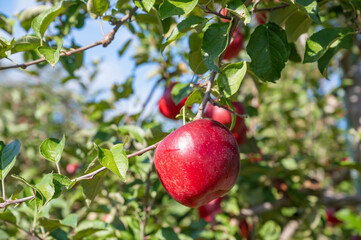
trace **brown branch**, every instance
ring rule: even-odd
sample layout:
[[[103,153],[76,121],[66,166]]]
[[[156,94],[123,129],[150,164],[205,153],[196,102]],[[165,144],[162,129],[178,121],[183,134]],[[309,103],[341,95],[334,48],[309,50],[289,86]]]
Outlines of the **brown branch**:
[[[281,240],[286,240],[291,239],[291,238],[294,234],[298,228],[300,224],[300,222],[296,220],[291,220],[291,221],[287,223],[287,224],[284,228],[279,238]]]
[[[35,195],[15,200],[7,200],[2,203],[0,203],[0,208],[4,208],[9,205],[21,203],[31,200],[31,199],[35,198]],[[73,182],[77,182],[82,180],[91,179],[96,175],[101,172],[107,169],[108,168],[103,167],[91,173],[90,173],[71,180]],[[158,142],[154,144],[141,150],[128,155],[127,154],[127,158],[129,158],[142,155],[144,153],[154,149],[158,146],[160,142]]]
[[[103,45],[103,47],[107,47],[113,40],[115,35],[118,30],[126,21],[132,17],[138,8],[138,7],[135,6],[130,12],[123,17],[120,21],[116,23],[115,27],[110,31],[108,33],[102,40],[98,41],[95,42],[89,45],[75,49],[65,52],[61,53],[60,56],[61,57],[65,56],[69,56],[76,53],[82,52],[91,48],[95,47],[99,45]],[[15,68],[20,68],[25,69],[29,66],[40,63],[46,61],[44,57],[39,59],[25,63],[12,65],[10,66],[0,67],[0,71],[3,70]]]
[[[266,8],[258,9],[254,9],[252,13],[261,12],[271,12],[278,9],[284,8],[289,6],[289,4],[281,4],[279,5],[274,7]]]

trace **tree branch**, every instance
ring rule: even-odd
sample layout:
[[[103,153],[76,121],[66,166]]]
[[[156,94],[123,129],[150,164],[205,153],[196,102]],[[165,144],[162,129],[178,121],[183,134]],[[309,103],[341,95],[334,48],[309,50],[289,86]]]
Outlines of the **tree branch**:
[[[34,194],[33,196],[31,196],[19,199],[13,200],[7,200],[2,203],[0,203],[0,208],[4,208],[9,205],[21,203],[28,201],[36,197],[35,196]],[[91,179],[96,175],[101,172],[107,169],[108,168],[103,167],[91,173],[90,173],[71,180],[73,182],[77,182],[82,180]],[[160,142],[158,142],[154,144],[141,150],[128,155],[127,154],[127,158],[129,158],[142,155],[144,153],[154,149],[158,146]]]
[[[227,16],[221,14],[208,8],[208,6],[204,6],[200,4],[198,4],[199,7],[203,9],[205,13],[210,13],[219,17],[227,20],[231,20],[231,18]]]
[[[99,45],[103,45],[103,47],[107,47],[113,40],[115,35],[118,30],[126,21],[132,17],[138,8],[136,6],[127,14],[118,22],[117,22],[115,26],[102,40],[98,41],[86,46],[71,50],[60,54],[60,57],[67,56],[81,52],[97,46]],[[29,66],[40,63],[46,61],[44,57],[39,59],[25,63],[12,65],[10,66],[0,67],[0,71],[3,70],[15,68],[20,68],[25,69]]]
[[[291,220],[284,228],[279,238],[281,240],[286,240],[291,239],[291,238],[294,234],[298,228],[300,224],[300,222],[296,220]]]
[[[278,9],[284,8],[289,6],[289,4],[281,4],[279,5],[274,7],[266,8],[258,9],[254,9],[252,13],[250,14],[254,13],[259,12],[271,12]]]

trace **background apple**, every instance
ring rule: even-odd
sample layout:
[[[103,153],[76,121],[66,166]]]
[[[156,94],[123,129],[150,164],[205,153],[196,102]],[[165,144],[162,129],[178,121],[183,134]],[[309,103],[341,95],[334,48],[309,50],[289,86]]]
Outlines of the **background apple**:
[[[241,221],[239,225],[240,232],[242,237],[246,239],[248,239],[250,230],[251,230],[251,228],[245,219]]]
[[[172,82],[169,86],[166,87],[163,94],[158,103],[158,105],[159,109],[163,116],[164,116],[170,119],[176,120],[176,117],[179,113],[181,109],[184,105],[187,99],[187,97],[182,99],[176,106],[175,102],[173,100],[171,92],[176,82]]]
[[[234,185],[238,177],[240,165],[240,155],[238,149],[237,143],[229,130],[223,125],[216,121],[207,119],[201,119],[189,123],[179,128],[161,141],[155,152],[155,167],[161,182],[170,195],[176,200],[182,204],[189,207],[198,207],[226,194]]]
[[[199,207],[198,210],[199,217],[210,223],[215,224],[215,217],[217,214],[222,212],[221,203],[223,199],[222,197],[219,197],[204,205]]]
[[[244,45],[243,47],[244,42],[242,33],[238,30],[240,29],[238,28],[234,31],[233,36],[233,38],[230,43],[226,50],[225,54],[223,58],[224,60],[228,60],[237,57],[239,53],[243,48],[244,50]]]
[[[205,112],[205,116],[221,123],[227,127],[229,128],[231,126],[232,120],[232,116],[231,112],[227,111],[227,110],[220,107],[214,106],[212,104],[208,104]],[[246,127],[244,119],[241,117],[237,116],[235,124],[231,131],[236,140],[238,144],[239,145],[243,144],[246,140],[247,127]],[[244,105],[240,102],[232,102],[233,105],[236,112],[240,114],[245,114],[246,113]]]
[[[67,164],[66,168],[66,172],[71,175],[75,174],[80,165],[76,163],[71,163]]]
[[[223,8],[220,10],[220,14],[222,14],[224,16],[228,16],[228,13],[227,9]],[[222,18],[221,17],[221,21],[224,22],[229,22],[230,20]]]
[[[255,15],[256,19],[258,23],[258,24],[262,25],[260,24],[265,24],[267,20],[267,16],[266,12],[257,12]]]
[[[336,217],[335,214],[335,213],[339,210],[332,207],[328,207],[327,209],[326,207],[326,218],[327,222],[328,222],[332,225],[334,226],[339,224],[344,223]]]

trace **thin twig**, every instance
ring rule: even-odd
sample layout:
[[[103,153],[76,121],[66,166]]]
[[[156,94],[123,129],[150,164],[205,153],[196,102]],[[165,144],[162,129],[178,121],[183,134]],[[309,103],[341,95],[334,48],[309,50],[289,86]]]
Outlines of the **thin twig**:
[[[2,191],[3,201],[6,201],[6,197],[5,188],[4,179],[0,180],[2,181]]]
[[[65,56],[69,56],[76,53],[82,52],[88,49],[95,47],[99,45],[103,45],[103,47],[107,47],[113,40],[115,35],[118,30],[127,20],[131,18],[138,8],[138,7],[135,6],[130,12],[123,17],[120,21],[116,23],[115,27],[110,31],[105,36],[102,40],[98,41],[86,46],[71,50],[60,54],[60,57]],[[39,59],[25,63],[12,65],[10,66],[0,67],[0,71],[1,70],[16,68],[20,68],[25,69],[29,66],[40,63],[46,61],[44,57]]]
[[[289,4],[281,4],[279,5],[274,7],[266,8],[258,9],[254,9],[252,13],[259,12],[271,12],[278,9],[284,8],[289,6]]]
[[[208,8],[208,6],[204,6],[200,4],[198,4],[199,7],[203,9],[205,13],[210,13],[214,15],[219,16],[219,17],[227,20],[231,20],[231,18],[227,16],[221,14]]]
[[[150,208],[148,206],[148,197],[150,189],[151,183],[150,179],[154,164],[154,160],[150,153],[148,151],[148,155],[150,167],[147,174],[146,182],[146,186],[144,199],[143,204],[143,212],[144,212],[142,224],[142,239],[145,240],[146,238],[146,228],[148,217],[148,213],[150,210]]]
[[[14,204],[22,203],[30,200],[36,197],[35,196],[34,194],[33,196],[31,196],[19,199],[13,200],[7,200],[2,203],[0,203],[0,208],[4,208],[9,205]],[[92,179],[94,176],[103,171],[107,168],[103,167],[91,173],[90,173],[71,180],[73,182],[77,182],[81,180],[90,179]],[[128,155],[126,156],[129,158],[136,156],[139,156],[149,151],[154,149],[158,146],[160,142],[157,142],[157,143],[138,151]]]
[[[58,173],[61,174],[61,172],[60,167],[58,162],[56,162],[56,165]]]

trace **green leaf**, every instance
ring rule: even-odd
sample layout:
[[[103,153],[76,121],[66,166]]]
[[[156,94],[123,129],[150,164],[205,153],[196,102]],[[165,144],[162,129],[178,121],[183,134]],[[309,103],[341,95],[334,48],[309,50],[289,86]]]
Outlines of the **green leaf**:
[[[290,43],[290,50],[291,48],[290,53],[289,60],[294,61],[292,62],[297,62],[297,63],[301,62],[302,59],[297,50],[296,45],[295,43]]]
[[[0,214],[0,220],[1,220],[14,224],[16,224],[16,216],[9,210],[7,210],[1,213]]]
[[[296,6],[297,6],[303,11],[307,14],[309,15],[309,16],[315,23],[320,24],[321,24],[321,19],[320,21],[319,13],[320,9],[319,8],[316,0],[296,0]]]
[[[9,41],[1,36],[0,39],[0,59],[9,57],[11,53],[11,49],[12,49],[15,43],[15,41],[13,37],[11,41]]]
[[[0,165],[1,163],[0,172],[0,176],[1,180],[4,180],[14,165],[15,163],[16,158],[20,151],[20,146],[21,146],[20,142],[17,139],[7,145],[4,145],[4,143],[0,141],[0,154],[1,158]]]
[[[55,219],[51,219],[43,217],[39,219],[39,223],[44,227],[50,232],[51,232],[60,227],[70,227],[75,228],[77,224],[78,219],[78,215],[76,214],[69,214],[71,215],[67,215],[63,220]]]
[[[239,0],[230,0],[226,9],[230,12],[238,17],[243,21],[245,25],[249,24],[251,21],[251,17],[249,12],[246,6]]]
[[[202,55],[204,62],[208,69],[214,71],[219,72],[218,64],[216,62],[219,56],[226,48],[228,41],[228,35],[230,24],[228,23],[216,23],[211,25],[210,25],[204,34],[203,41],[201,49],[202,49]]]
[[[285,29],[286,30],[288,42],[294,42],[298,39],[300,35],[308,31],[308,30],[311,25],[312,21],[308,16],[303,13],[299,11],[296,11],[293,15],[288,18]]]
[[[122,135],[126,135],[130,133],[139,143],[143,143],[144,139],[145,132],[144,131],[142,128],[132,125],[123,125],[118,128],[120,132]]]
[[[51,7],[44,5],[40,5],[36,6],[30,7],[22,11],[18,14],[15,16],[19,19],[21,26],[25,29],[23,30],[27,31],[30,29],[32,22],[35,17],[49,9]]]
[[[169,36],[166,40],[165,43],[162,44],[162,51],[164,51],[165,47],[174,41],[178,39],[187,33],[189,30],[197,28],[200,26],[204,26],[205,24],[208,20],[204,18],[197,16],[189,16],[181,22],[174,28]]]
[[[28,51],[33,50],[39,47],[41,43],[41,41],[39,37],[31,35],[27,35],[15,40],[15,42],[14,46],[11,50],[12,55],[13,54],[19,52]]]
[[[263,225],[259,231],[260,236],[265,240],[278,240],[281,232],[281,227],[275,222],[271,220],[270,220],[263,224]]]
[[[186,97],[191,93],[193,89],[190,85],[189,83],[178,83],[174,85],[171,92],[173,101],[176,103],[174,104],[179,104],[180,101]]]
[[[135,5],[147,12],[149,12],[153,6],[155,2],[155,0],[136,0],[135,3]]]
[[[63,40],[61,40],[61,41],[57,43],[57,48],[56,50],[50,47],[42,46],[38,48],[38,50],[40,53],[53,68],[54,68],[55,64],[59,61],[60,55],[60,51],[62,47],[63,43]]]
[[[126,153],[125,153],[123,144],[117,144],[112,147],[111,150],[105,149],[102,148],[98,146],[98,159],[101,165],[102,165],[120,177],[123,182],[127,181],[126,180],[126,173],[128,169],[128,159]]]
[[[44,205],[46,201],[46,199],[41,190],[34,185],[26,181],[23,177],[13,174],[11,176],[16,179],[20,181],[34,190],[35,192],[36,200],[35,198],[36,204],[38,211],[40,211],[40,207]]]
[[[13,31],[14,20],[8,19],[4,14],[0,13],[0,28],[3,29],[3,30],[11,35]]]
[[[36,188],[39,189],[45,198],[45,201],[44,205],[50,201],[54,195],[55,191],[54,185],[53,182],[53,175],[54,174],[50,173],[44,176],[40,182],[35,185]]]
[[[43,37],[45,32],[52,21],[61,13],[66,9],[64,6],[64,2],[63,2],[57,6],[52,7],[44,11],[39,15],[32,20],[31,26],[35,33],[39,38]]]
[[[290,49],[285,31],[277,25],[273,23],[259,25],[252,34],[247,47],[247,51],[252,61],[250,65],[251,69],[261,80],[266,81],[274,82],[280,78],[281,71],[284,68],[290,54]]]
[[[63,137],[61,141],[57,139],[51,138],[49,138],[42,142],[41,146],[40,147],[40,152],[43,157],[50,161],[55,162],[59,162],[61,158],[62,153],[64,148],[65,142],[65,137],[63,134]]]
[[[99,220],[85,220],[84,222],[83,220],[75,230],[76,234],[74,235],[73,240],[83,239],[88,236],[92,235],[95,233],[106,229],[106,223]]]
[[[186,15],[190,13],[196,6],[198,2],[198,0],[164,0],[162,4],[160,5],[159,12],[161,18],[163,19],[176,15]]]
[[[87,204],[89,207],[91,203],[99,193],[100,191],[103,186],[104,178],[105,180],[106,171],[102,171],[94,176],[92,179],[88,180],[81,181],[81,184],[83,188],[83,194]],[[97,161],[93,161],[84,174],[88,174],[97,170],[103,166],[99,165],[96,165]]]
[[[203,74],[208,71],[208,69],[205,65],[202,57],[201,48],[203,40],[202,39],[197,33],[192,33],[189,37],[189,45],[190,49],[189,58],[189,65],[193,72],[197,74]]]
[[[132,39],[129,39],[123,46],[119,51],[118,53],[120,57],[121,56],[122,56],[125,51],[127,50],[130,45],[132,41]]]
[[[353,44],[353,38],[354,36],[350,34],[339,40],[333,43],[324,54],[318,61],[318,68],[321,73],[324,77],[328,78],[327,69],[328,66],[331,60],[337,52],[341,49],[348,49],[352,48]]]
[[[219,75],[217,80],[220,91],[221,90],[225,97],[230,97],[236,93],[237,93],[239,89],[243,79],[247,71],[247,64],[244,62],[238,62],[240,63],[235,63],[227,65],[224,69],[223,68],[222,74]]]
[[[98,18],[96,17],[101,17],[107,10],[109,6],[109,0],[88,0],[87,5],[87,10],[90,16],[94,19]]]
[[[344,28],[325,28],[320,31],[313,34],[306,42],[306,48],[304,58],[304,63],[314,62],[320,59],[332,45],[332,47],[337,47],[332,43],[341,44],[341,40],[350,34],[355,34],[354,30],[349,27]]]
[[[60,174],[54,173],[53,174],[53,178],[54,190],[55,190],[53,198],[56,198],[60,196],[64,191],[68,190],[68,188],[72,183],[72,181],[67,177]]]
[[[79,218],[78,214],[73,213],[75,214],[70,214],[68,215],[61,221],[63,225],[69,226],[73,228],[75,228],[77,226],[78,218]]]
[[[190,96],[189,94],[189,98],[188,96],[186,103],[185,101],[185,107],[191,106],[196,103],[201,103],[203,99],[204,95],[204,93],[198,90],[194,90]]]
[[[357,215],[353,213],[350,209],[341,209],[335,213],[335,215],[339,220],[343,221],[343,224],[344,228],[355,231],[353,230],[361,231],[361,218]]]

